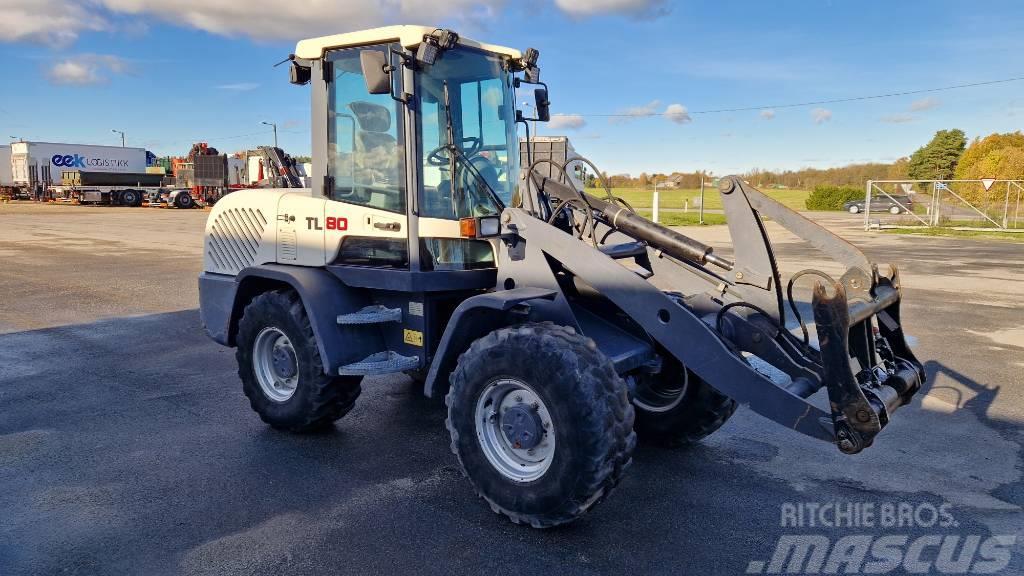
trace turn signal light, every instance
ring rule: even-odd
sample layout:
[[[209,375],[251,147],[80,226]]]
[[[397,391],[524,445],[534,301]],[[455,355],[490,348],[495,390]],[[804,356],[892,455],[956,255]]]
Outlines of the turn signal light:
[[[460,236],[467,238],[486,238],[498,236],[501,230],[500,220],[499,216],[487,216],[476,218],[463,218],[459,220],[460,228]]]

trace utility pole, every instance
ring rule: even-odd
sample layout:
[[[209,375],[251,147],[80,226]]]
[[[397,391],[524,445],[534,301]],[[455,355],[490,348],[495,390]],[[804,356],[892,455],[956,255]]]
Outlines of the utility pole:
[[[273,130],[274,138],[274,148],[278,148],[277,128],[277,124],[272,122],[263,121],[262,124],[272,126]]]
[[[122,147],[125,147],[125,132],[120,130],[112,129],[112,132],[120,134],[122,143]]]

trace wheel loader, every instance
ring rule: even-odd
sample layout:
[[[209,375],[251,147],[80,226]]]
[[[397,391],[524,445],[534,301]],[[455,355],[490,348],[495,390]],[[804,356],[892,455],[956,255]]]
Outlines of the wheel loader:
[[[407,373],[429,398],[445,398],[452,450],[474,489],[496,513],[540,529],[571,522],[608,496],[628,468],[637,440],[668,446],[694,443],[721,427],[740,404],[776,423],[854,454],[863,450],[922,386],[925,375],[903,336],[898,271],[871,263],[858,249],[735,177],[721,178],[719,188],[733,244],[727,258],[714,248],[642,217],[609,190],[594,195],[578,189],[569,175],[582,158],[563,163],[544,157],[520,158],[519,126],[549,119],[548,88],[540,79],[537,49],[522,51],[473,41],[445,28],[393,26],[300,41],[289,61],[291,83],[311,86],[313,182],[311,189],[262,189],[229,195],[216,204],[206,225],[200,300],[203,325],[215,342],[236,348],[239,378],[253,410],[271,427],[296,433],[329,426],[352,409],[367,376]],[[843,274],[805,270],[783,279],[763,223],[768,218],[840,263]],[[527,118],[517,106],[516,95],[533,90],[535,116]],[[810,301],[795,301],[794,288],[812,288]]]

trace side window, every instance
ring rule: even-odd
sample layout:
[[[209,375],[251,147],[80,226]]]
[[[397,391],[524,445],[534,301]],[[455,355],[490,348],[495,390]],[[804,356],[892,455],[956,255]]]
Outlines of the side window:
[[[385,46],[334,51],[329,57],[333,71],[333,81],[329,84],[328,157],[328,174],[333,177],[334,187],[329,193],[333,200],[362,205],[394,212],[404,212],[406,204],[404,160],[404,139],[399,104],[387,94],[368,94],[361,69],[360,52],[364,50],[387,51]]]

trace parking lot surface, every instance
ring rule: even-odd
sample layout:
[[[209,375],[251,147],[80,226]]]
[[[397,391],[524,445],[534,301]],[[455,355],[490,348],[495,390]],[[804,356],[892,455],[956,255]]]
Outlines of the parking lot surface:
[[[1021,244],[864,233],[857,218],[842,213],[814,216],[864,249],[875,260],[900,265],[905,285],[904,321],[929,374],[927,389],[861,454],[854,456],[780,428],[742,407],[726,426],[698,446],[682,450],[638,449],[633,466],[614,495],[576,524],[544,532],[512,525],[477,499],[448,448],[444,406],[427,400],[406,376],[367,379],[355,409],[326,433],[300,436],[271,431],[248,407],[236,375],[233,350],[218,347],[202,333],[196,309],[204,211],[0,205],[0,574],[464,574],[742,574],[771,559],[781,536],[819,534],[834,540],[849,534],[951,535],[1017,537],[1005,574],[1021,574],[1024,531],[1021,447],[1024,436],[1024,249]],[[785,525],[787,506],[838,501],[879,506],[903,502],[921,510],[946,504],[956,526],[830,528]],[[770,226],[785,271],[821,265],[813,249]],[[719,246],[726,239],[723,227],[684,230]],[[905,564],[886,573],[914,571]]]

